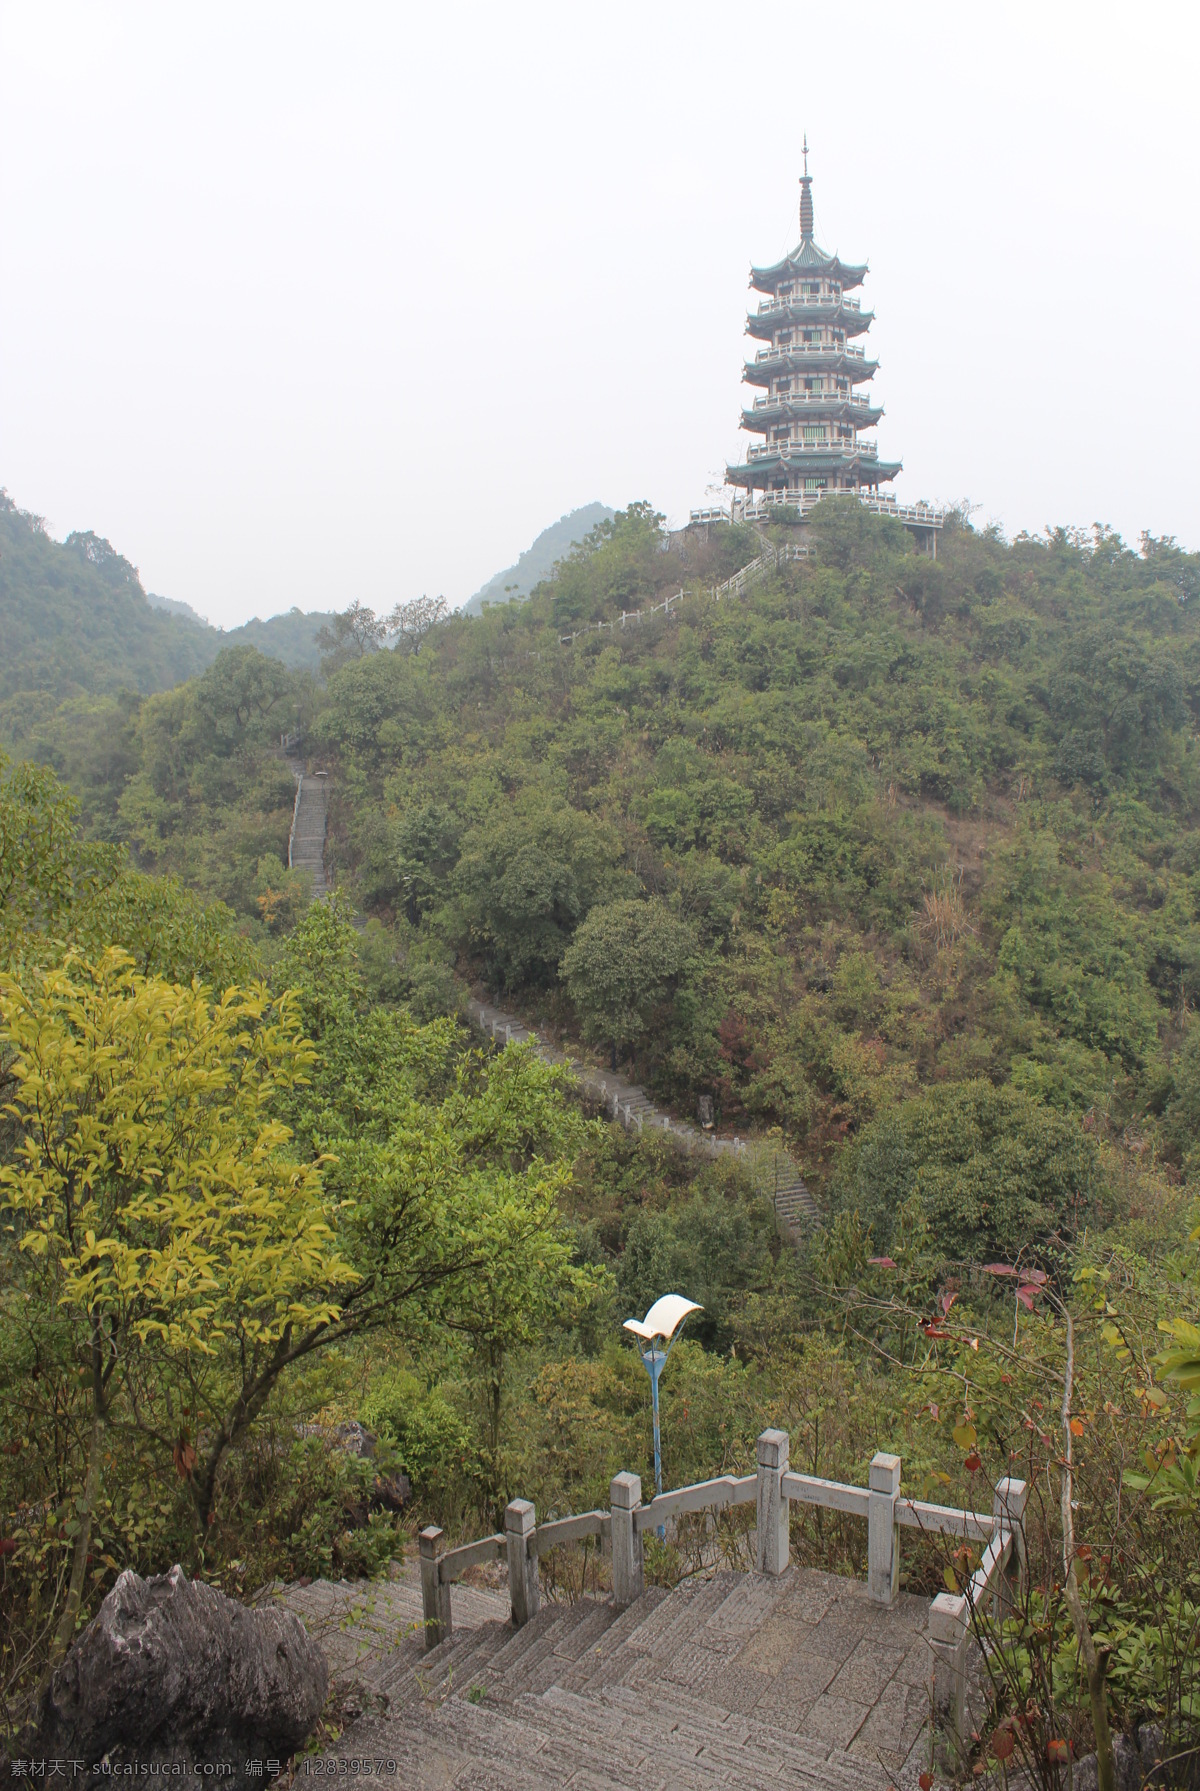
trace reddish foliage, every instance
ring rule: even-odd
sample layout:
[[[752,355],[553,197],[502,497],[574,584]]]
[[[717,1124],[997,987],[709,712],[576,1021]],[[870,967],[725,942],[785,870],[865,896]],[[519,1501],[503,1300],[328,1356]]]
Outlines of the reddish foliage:
[[[758,1056],[750,1032],[748,1020],[730,1010],[721,1021],[718,1029],[719,1051],[721,1058],[743,1074],[753,1075],[760,1072],[765,1066],[765,1060]]]
[[[1004,1762],[1012,1756],[1015,1748],[1015,1739],[1011,1729],[1002,1723],[995,1731],[991,1739],[991,1750],[999,1761]]]

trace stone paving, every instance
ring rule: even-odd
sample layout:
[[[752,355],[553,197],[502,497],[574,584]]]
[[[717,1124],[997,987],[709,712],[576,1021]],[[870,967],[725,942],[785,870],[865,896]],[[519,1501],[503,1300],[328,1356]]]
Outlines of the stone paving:
[[[364,1588],[287,1589],[287,1604],[336,1635],[334,1671],[358,1684],[363,1712],[324,1759],[396,1760],[400,1783],[420,1791],[466,1786],[475,1791],[536,1791],[551,1787],[691,1791],[691,1787],[788,1785],[802,1791],[910,1791],[929,1759],[928,1600],[903,1594],[891,1611],[871,1605],[862,1582],[793,1567],[780,1577],[720,1572],[668,1592],[651,1589],[624,1614],[597,1600],[546,1606],[520,1631],[507,1622],[507,1602],[494,1594],[456,1586],[455,1630],[444,1644],[425,1655],[419,1642],[419,1596],[413,1583],[375,1588],[376,1606],[345,1621],[340,1614]]]

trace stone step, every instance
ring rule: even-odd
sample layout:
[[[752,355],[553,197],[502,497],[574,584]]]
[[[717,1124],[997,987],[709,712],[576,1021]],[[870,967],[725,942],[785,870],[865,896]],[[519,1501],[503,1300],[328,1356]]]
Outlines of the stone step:
[[[628,1637],[638,1629],[652,1611],[670,1596],[663,1588],[651,1588],[616,1617],[610,1625],[562,1674],[560,1684],[572,1689],[580,1689],[591,1684],[607,1684],[612,1677],[619,1677],[633,1658],[625,1652],[624,1645]]]
[[[435,1650],[426,1653],[419,1641],[413,1648],[400,1648],[369,1677],[369,1690],[387,1697],[390,1709],[399,1712],[430,1701],[439,1701],[472,1680],[478,1668],[497,1652],[511,1636],[511,1627],[506,1624],[487,1624],[476,1630],[457,1632]]]
[[[442,1783],[466,1786],[605,1787],[610,1791],[643,1791],[656,1785],[676,1791],[705,1791],[714,1786],[788,1786],[794,1791],[883,1791],[889,1780],[870,1760],[831,1758],[820,1745],[806,1744],[784,1730],[688,1699],[681,1706],[621,1688],[610,1696],[595,1698],[553,1688],[540,1697],[525,1695],[508,1710],[496,1709],[487,1695],[475,1702],[457,1697],[413,1711],[401,1726],[389,1721],[376,1742],[356,1741],[355,1753],[382,1751],[408,1769],[404,1782],[418,1788]]]
[[[650,1655],[657,1667],[670,1662],[692,1637],[737,1589],[745,1576],[719,1572],[706,1582],[681,1587],[651,1613],[628,1637],[623,1650],[632,1657]]]
[[[538,1619],[517,1632],[512,1642],[491,1660],[488,1680],[490,1695],[506,1704],[525,1692],[545,1690],[573,1662],[579,1650],[572,1645],[583,1631],[582,1646],[586,1646],[587,1634],[599,1635],[616,1616],[611,1605],[599,1605],[594,1601],[582,1601],[566,1607],[551,1607],[552,1620],[532,1634]],[[545,1608],[538,1618],[546,1616]]]
[[[589,1746],[606,1761],[615,1736],[623,1736],[626,1749],[666,1754],[694,1762],[713,1772],[722,1783],[727,1772],[736,1773],[738,1782],[754,1785],[774,1784],[842,1791],[883,1791],[888,1778],[874,1774],[868,1761],[841,1759],[820,1743],[804,1740],[773,1724],[758,1721],[753,1712],[744,1716],[692,1699],[656,1698],[622,1687],[610,1694],[578,1694],[554,1687],[537,1700],[522,1701],[518,1711],[540,1729],[566,1733]]]
[[[518,1716],[456,1700],[435,1710],[422,1712],[412,1725],[419,1748],[409,1751],[410,1766],[399,1782],[418,1791],[438,1785],[470,1787],[475,1791],[610,1791],[704,1791],[728,1781],[725,1775],[662,1746],[651,1733],[638,1732],[630,1739],[623,1732],[625,1725],[615,1727],[599,1750],[591,1733],[575,1734],[566,1726],[539,1722],[534,1699]],[[399,1760],[396,1747],[388,1747],[388,1757]],[[428,1745],[424,1760],[420,1760],[420,1741]]]
[[[681,1743],[694,1747],[717,1767],[736,1770],[740,1765],[750,1783],[818,1784],[830,1791],[884,1791],[891,1781],[886,1769],[866,1756],[850,1755],[815,1738],[797,1735],[754,1710],[739,1714],[723,1708],[719,1700],[693,1697],[673,1686],[664,1688],[619,1686],[590,1696],[591,1703],[625,1722],[648,1721],[678,1736]]]
[[[426,1656],[414,1638],[403,1642],[381,1663],[372,1688],[386,1692],[390,1703],[369,1709],[338,1743],[340,1753],[394,1759],[411,1790],[537,1791],[550,1786],[586,1791],[709,1791],[710,1786],[790,1787],[794,1791],[910,1791],[925,1756],[919,1733],[925,1691],[907,1669],[890,1683],[900,1653],[923,1632],[924,1605],[883,1614],[870,1611],[857,1584],[794,1568],[778,1578],[724,1570],[666,1592],[653,1588],[624,1613],[596,1599],[547,1606],[519,1632],[499,1621],[457,1631]],[[834,1691],[812,1703],[820,1688],[795,1633],[812,1629],[817,1656],[856,1657],[859,1689]],[[360,1624],[387,1629],[406,1587],[396,1582]],[[333,1587],[305,1599],[315,1613],[355,1588]],[[874,1663],[855,1654],[868,1637],[879,1652]],[[873,1673],[883,1691],[868,1689]]]

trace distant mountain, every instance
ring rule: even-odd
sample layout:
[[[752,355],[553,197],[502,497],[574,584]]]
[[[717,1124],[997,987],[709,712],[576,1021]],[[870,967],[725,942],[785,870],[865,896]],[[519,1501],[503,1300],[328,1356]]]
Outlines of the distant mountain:
[[[215,629],[187,603],[144,592],[137,570],[100,535],[79,531],[56,543],[39,518],[21,510],[0,490],[0,738],[13,739],[33,713],[61,703],[115,696],[123,690],[144,694],[172,687],[206,670],[224,647],[250,644],[294,669],[319,669],[316,631],[332,618],[325,612],[302,614],[298,608],[264,621],[256,619],[228,632]]]
[[[186,602],[147,592],[147,601],[152,607],[169,613],[202,629],[213,637],[213,656],[224,647],[250,644],[267,656],[277,658],[292,670],[320,670],[321,653],[316,644],[316,636],[322,625],[332,624],[333,612],[302,612],[296,605],[284,613],[261,620],[257,617],[233,629],[218,631]]]
[[[462,606],[462,614],[479,615],[485,603],[503,603],[528,597],[539,582],[550,576],[555,564],[566,556],[574,544],[579,542],[602,521],[610,520],[616,512],[597,502],[571,511],[542,532],[520,556],[516,564],[495,575]]]
[[[113,695],[123,689],[146,693],[174,685],[204,670],[218,651],[216,632],[149,605],[134,567],[94,533],[75,533],[59,544],[46,533],[39,519],[19,510],[5,492],[0,494],[0,703],[9,703],[21,693],[44,693],[59,702],[77,697]]]
[[[147,591],[146,598],[151,607],[182,618],[204,628],[212,626],[192,606],[181,600],[173,599]]]
[[[322,654],[316,644],[316,636],[321,627],[333,622],[333,612],[303,612],[295,606],[287,612],[261,620],[256,617],[237,628],[217,633],[217,649],[244,644],[252,645],[264,654],[282,661],[289,669],[319,671]]]

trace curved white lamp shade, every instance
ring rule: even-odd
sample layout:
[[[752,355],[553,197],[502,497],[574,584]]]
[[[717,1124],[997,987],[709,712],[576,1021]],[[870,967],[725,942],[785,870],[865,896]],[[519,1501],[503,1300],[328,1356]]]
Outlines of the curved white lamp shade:
[[[703,1310],[702,1306],[677,1294],[667,1294],[656,1300],[647,1313],[644,1320],[630,1319],[624,1321],[623,1327],[648,1343],[657,1336],[669,1341],[685,1318],[692,1312]]]

